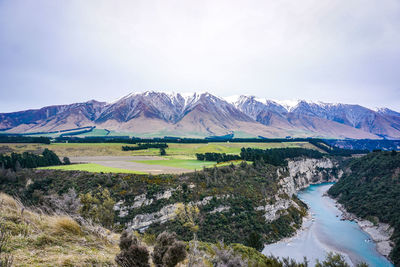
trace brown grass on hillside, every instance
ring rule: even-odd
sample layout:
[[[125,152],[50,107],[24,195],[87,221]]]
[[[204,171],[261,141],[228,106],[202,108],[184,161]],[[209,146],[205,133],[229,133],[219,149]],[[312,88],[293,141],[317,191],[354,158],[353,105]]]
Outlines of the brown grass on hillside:
[[[11,237],[5,252],[14,256],[14,266],[116,266],[114,259],[115,255],[119,252],[118,245],[119,235],[118,235],[96,225],[84,224],[80,224],[72,218],[66,215],[47,215],[42,212],[29,209],[25,207],[18,201],[6,194],[0,193],[0,222],[9,233]]]

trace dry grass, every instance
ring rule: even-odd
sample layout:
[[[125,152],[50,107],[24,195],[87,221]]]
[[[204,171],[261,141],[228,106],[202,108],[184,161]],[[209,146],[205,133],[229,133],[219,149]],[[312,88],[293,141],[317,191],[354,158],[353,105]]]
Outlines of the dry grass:
[[[5,250],[14,256],[14,266],[115,266],[114,257],[119,252],[118,245],[119,235],[111,232],[99,226],[88,224],[80,224],[71,217],[64,215],[46,215],[39,211],[31,210],[23,206],[20,202],[5,194],[0,193],[0,221],[11,235],[10,243]]]
[[[82,231],[80,225],[74,220],[70,217],[66,216],[56,216],[52,218],[52,226],[54,229],[55,233],[61,234],[65,234],[82,235]]]

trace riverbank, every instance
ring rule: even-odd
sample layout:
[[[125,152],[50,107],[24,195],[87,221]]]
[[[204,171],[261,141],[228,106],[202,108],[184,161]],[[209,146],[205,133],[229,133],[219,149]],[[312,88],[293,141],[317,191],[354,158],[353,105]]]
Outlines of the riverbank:
[[[379,223],[379,222],[375,224],[370,221],[357,217],[355,214],[348,212],[342,204],[338,203],[336,199],[332,198],[327,193],[326,196],[334,200],[338,209],[342,212],[341,219],[343,220],[347,220],[356,222],[364,232],[365,232],[370,236],[372,241],[375,242],[378,252],[389,260],[390,260],[389,255],[393,248],[393,244],[390,238],[392,236],[394,229],[388,224],[383,223]]]
[[[304,255],[309,262],[310,266],[314,266],[316,260],[321,261],[325,259],[327,253],[331,252],[343,255],[350,266],[356,266],[358,263],[365,262],[371,267],[393,267],[393,265],[383,256],[378,252],[375,243],[371,241],[372,238],[365,232],[361,228],[357,223],[346,220],[340,220],[343,213],[338,207],[335,200],[324,195],[332,184],[323,184],[319,185],[312,185],[298,193],[298,197],[309,206],[309,214],[304,218],[302,227],[298,230],[294,236],[282,240],[276,243],[264,246],[263,254],[268,255],[272,255],[283,258],[288,257],[295,259],[297,261],[303,261]]]
[[[271,255],[282,258],[289,257],[299,262],[303,261],[305,256],[311,267],[314,266],[317,260],[323,261],[328,253],[336,253],[341,254],[350,265],[353,265],[353,262],[349,256],[333,246],[327,243],[325,239],[321,234],[317,220],[318,215],[314,213],[310,208],[305,216],[303,218],[302,226],[295,232],[293,236],[282,239],[275,243],[269,244],[265,246],[262,252],[265,255]],[[302,199],[308,206],[310,201],[305,201]]]

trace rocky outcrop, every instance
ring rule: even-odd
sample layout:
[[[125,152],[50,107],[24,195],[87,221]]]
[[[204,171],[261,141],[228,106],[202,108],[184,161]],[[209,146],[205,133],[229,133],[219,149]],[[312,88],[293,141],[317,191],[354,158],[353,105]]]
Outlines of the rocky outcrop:
[[[140,214],[136,216],[135,217],[132,221],[127,224],[127,227],[131,228],[134,230],[140,230],[145,228],[154,223],[163,223],[174,218],[175,218],[178,205],[178,203],[177,203],[165,206],[159,210],[159,211],[147,214]]]
[[[305,188],[312,184],[317,184],[325,182],[333,182],[338,180],[343,175],[342,171],[337,169],[338,163],[332,159],[326,158],[319,159],[303,158],[302,159],[292,160],[288,161],[288,166],[277,170],[277,175],[281,178],[279,183],[281,187],[277,195],[271,200],[272,204],[257,207],[256,210],[261,210],[265,212],[265,217],[266,221],[272,221],[278,219],[290,207],[300,208],[299,207],[296,202],[290,198],[300,190]]]
[[[337,168],[338,164],[335,160],[328,158],[316,159],[306,158],[301,159],[288,161],[288,165],[286,169],[278,170],[279,173],[288,173],[288,176],[284,177],[280,180],[281,189],[280,189],[282,193],[287,193],[290,197],[298,191],[307,187],[312,184],[317,184],[325,182],[335,182],[343,175],[343,171]]]
[[[265,212],[264,216],[266,221],[269,222],[273,221],[277,219],[283,214],[285,214],[287,209],[292,206],[296,207],[294,208],[299,208],[299,207],[296,202],[295,202],[291,199],[287,198],[289,199],[281,198],[277,197],[275,203],[271,204],[268,204],[264,206],[257,207],[256,210],[260,211],[261,210]]]
[[[131,222],[126,225],[134,230],[141,230],[146,228],[150,225],[154,223],[163,223],[176,217],[176,212],[178,208],[183,203],[174,203],[163,207],[157,212],[141,214],[136,215]],[[120,201],[114,205],[114,210],[119,211],[119,217],[124,217],[129,214],[130,210],[148,205],[154,202],[153,201],[161,199],[169,199],[172,195],[173,190],[168,190],[161,194],[157,194],[154,199],[147,199],[145,194],[140,195],[135,197],[135,202],[130,206],[124,206],[124,202]],[[211,200],[214,196],[207,196],[200,201],[187,203],[189,205],[200,206],[207,205]],[[210,213],[222,212],[230,209],[230,206],[219,206]],[[228,195],[222,195],[220,196],[215,196],[216,199],[231,197]]]

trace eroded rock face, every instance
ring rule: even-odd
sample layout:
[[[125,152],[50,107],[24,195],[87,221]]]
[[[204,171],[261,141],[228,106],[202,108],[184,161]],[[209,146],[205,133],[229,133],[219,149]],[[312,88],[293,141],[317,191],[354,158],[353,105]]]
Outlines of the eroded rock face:
[[[343,175],[343,171],[337,169],[338,163],[328,158],[316,159],[304,158],[306,159],[292,160],[288,161],[288,165],[287,169],[289,176],[282,178],[280,182],[281,188],[281,192],[287,194],[291,196],[296,193],[300,190],[305,188],[312,184],[317,184],[325,182],[335,182]]]
[[[299,208],[296,202],[290,198],[300,190],[305,188],[312,184],[317,184],[325,182],[333,182],[338,180],[344,173],[340,170],[336,170],[337,162],[327,158],[317,159],[303,158],[305,159],[292,160],[288,161],[288,167],[277,170],[278,177],[281,177],[280,182],[281,187],[277,195],[273,197],[273,204],[269,204],[257,207],[256,210],[263,210],[265,213],[265,217],[266,221],[272,221],[278,219],[288,208],[292,206],[296,208]],[[283,198],[279,196],[289,196],[289,198]]]
[[[178,207],[178,203],[177,203],[169,205],[165,206],[158,211],[156,212],[145,214],[140,214],[135,216],[133,220],[129,223],[128,222],[127,227],[137,230],[145,228],[154,223],[163,223],[176,217],[176,211]]]
[[[286,214],[286,210],[291,207],[300,208],[296,202],[292,198],[293,194],[311,184],[316,184],[324,182],[330,182],[335,181],[342,176],[343,172],[337,169],[338,163],[329,158],[315,159],[303,158],[305,159],[292,160],[288,161],[288,166],[277,169],[277,174],[280,180],[280,188],[277,194],[266,201],[268,204],[254,208],[257,210],[261,210],[265,212],[265,221],[272,221],[278,219],[281,215]],[[136,215],[127,226],[135,230],[143,229],[154,223],[162,223],[175,218],[177,208],[180,203],[173,203],[163,207],[158,211],[150,213]],[[145,194],[136,196],[133,204],[126,207],[122,201],[116,203],[114,209],[119,212],[119,217],[124,217],[128,215],[130,210],[140,208],[151,204],[160,199],[169,199],[174,191],[180,190],[179,186],[177,189],[171,189],[156,195],[151,198],[147,198]],[[190,204],[198,206],[207,205],[214,196],[206,196],[200,201]],[[220,206],[211,211],[211,213],[228,211],[230,206]],[[215,198],[222,198],[235,197],[230,195],[220,195]],[[190,188],[193,188],[195,185],[191,183]]]
[[[279,218],[281,215],[286,214],[286,211],[289,207],[294,206],[295,208],[299,208],[299,207],[296,202],[290,199],[286,199],[277,197],[275,203],[257,207],[256,210],[261,210],[265,212],[264,216],[266,221],[269,222],[273,221]]]

